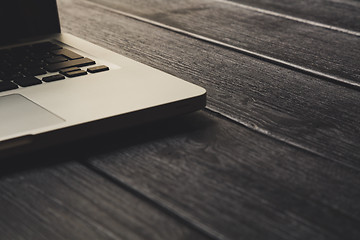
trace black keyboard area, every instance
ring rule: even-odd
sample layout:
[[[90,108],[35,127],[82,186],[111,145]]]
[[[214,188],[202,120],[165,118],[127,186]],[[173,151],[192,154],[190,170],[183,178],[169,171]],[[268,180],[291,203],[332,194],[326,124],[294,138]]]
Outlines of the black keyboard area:
[[[20,87],[26,87],[44,83],[45,82],[51,82],[65,79],[67,77],[71,78],[74,77],[86,75],[88,73],[95,73],[109,70],[108,66],[92,66],[96,64],[94,60],[84,57],[70,50],[51,42],[42,42],[40,43],[7,49],[0,50],[0,92],[19,88]],[[91,66],[85,71],[79,67]],[[37,76],[47,74],[41,78]]]

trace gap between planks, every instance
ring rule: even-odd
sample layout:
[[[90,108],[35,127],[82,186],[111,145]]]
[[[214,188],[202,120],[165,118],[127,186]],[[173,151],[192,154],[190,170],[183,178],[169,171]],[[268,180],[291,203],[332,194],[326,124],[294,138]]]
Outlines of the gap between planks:
[[[232,50],[251,57],[255,58],[292,70],[308,75],[348,88],[360,91],[360,83],[354,81],[324,73],[314,70],[295,64],[275,58],[262,54],[242,48],[213,39],[194,33],[184,30],[165,24],[145,18],[129,13],[119,10],[114,9],[88,0],[82,0],[82,1],[94,6],[96,6],[105,10],[139,21],[158,27],[183,35],[199,40],[219,46],[228,49]]]
[[[254,7],[247,5],[227,0],[211,0],[214,1],[219,2],[235,6],[249,10],[257,12],[264,14],[282,18],[302,23],[308,24],[314,26],[336,31],[343,33],[360,37],[360,32],[354,31],[347,29],[334,26],[317,22],[300,18],[291,16],[286,14],[282,14],[277,12],[272,11],[263,9],[262,8]]]
[[[108,174],[102,170],[84,160],[77,161],[87,168],[95,173],[101,176],[105,179],[129,192],[142,199],[150,203],[155,207],[166,213],[171,216],[176,218],[178,220],[194,230],[203,234],[211,239],[216,240],[226,240],[227,238],[223,235],[218,232],[213,230],[200,222],[189,217],[184,213],[179,213],[179,211],[174,210],[170,205],[163,204],[161,200],[151,198],[124,182]]]

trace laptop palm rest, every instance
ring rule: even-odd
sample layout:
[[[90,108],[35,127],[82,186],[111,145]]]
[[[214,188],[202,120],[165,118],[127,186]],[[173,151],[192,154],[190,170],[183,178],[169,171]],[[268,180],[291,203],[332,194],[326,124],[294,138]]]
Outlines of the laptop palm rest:
[[[0,139],[9,136],[24,133],[32,130],[58,124],[65,121],[64,120],[50,112],[33,102],[23,96],[19,94],[13,94],[0,97]]]

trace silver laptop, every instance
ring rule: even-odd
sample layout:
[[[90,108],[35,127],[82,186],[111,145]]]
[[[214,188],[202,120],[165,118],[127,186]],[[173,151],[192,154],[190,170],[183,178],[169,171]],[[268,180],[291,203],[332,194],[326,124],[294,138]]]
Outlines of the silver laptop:
[[[68,34],[61,33],[57,9],[56,0],[13,0],[1,2],[0,7],[0,29],[1,33],[0,42],[0,158],[61,143],[140,124],[197,110],[203,108],[206,102],[206,93],[205,89],[110,51]]]

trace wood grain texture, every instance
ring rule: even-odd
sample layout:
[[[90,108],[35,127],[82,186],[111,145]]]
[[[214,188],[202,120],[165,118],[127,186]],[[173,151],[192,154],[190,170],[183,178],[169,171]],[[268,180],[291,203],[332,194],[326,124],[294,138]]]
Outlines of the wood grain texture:
[[[243,4],[284,14],[313,21],[338,27],[360,32],[360,2],[356,0],[344,0],[340,1],[334,0],[303,0],[299,1],[293,0],[282,0],[278,1],[266,0],[230,0],[233,2]]]
[[[360,85],[360,50],[359,37],[278,17],[254,11],[222,2],[205,0],[170,1],[152,0],[134,1],[90,0],[117,10],[128,12],[164,24],[228,44],[235,47],[280,60],[289,64],[295,64],[302,68],[313,70],[333,76],[341,81],[349,81]]]
[[[0,187],[0,209],[1,213],[0,230],[1,239],[52,240],[62,239],[66,240],[73,239],[164,239],[209,239],[159,210],[150,204],[125,191],[77,163],[71,162],[48,167],[32,169],[1,176]]]
[[[217,112],[251,128],[281,140],[359,169],[360,165],[360,150],[358,146],[360,139],[360,92],[349,89],[271,64],[207,43],[133,20],[81,1],[74,1],[62,0],[59,4],[63,29],[66,31],[129,57],[204,87],[208,90],[208,107]]]
[[[166,121],[124,133],[98,139],[86,147],[91,151],[84,151],[83,157],[86,162],[105,172],[135,191],[139,192],[197,226],[203,226],[213,232],[220,239],[358,239],[360,235],[360,207],[359,172],[341,165],[294,148],[230,122],[204,112],[199,112],[179,119]]]
[[[1,174],[0,189],[0,210],[7,221],[0,221],[1,238],[11,239],[207,239],[194,228],[218,239],[360,239],[359,149],[359,92],[345,88],[264,62],[217,46],[136,21],[81,1],[60,0],[61,18],[65,30],[74,34],[178,76],[206,87],[209,93],[209,109],[220,114],[203,111],[190,115],[92,139],[74,144],[74,151],[68,161],[76,159],[84,165],[69,162],[54,166]],[[195,9],[191,8],[178,13],[183,16]],[[308,151],[329,157],[323,158]]]

